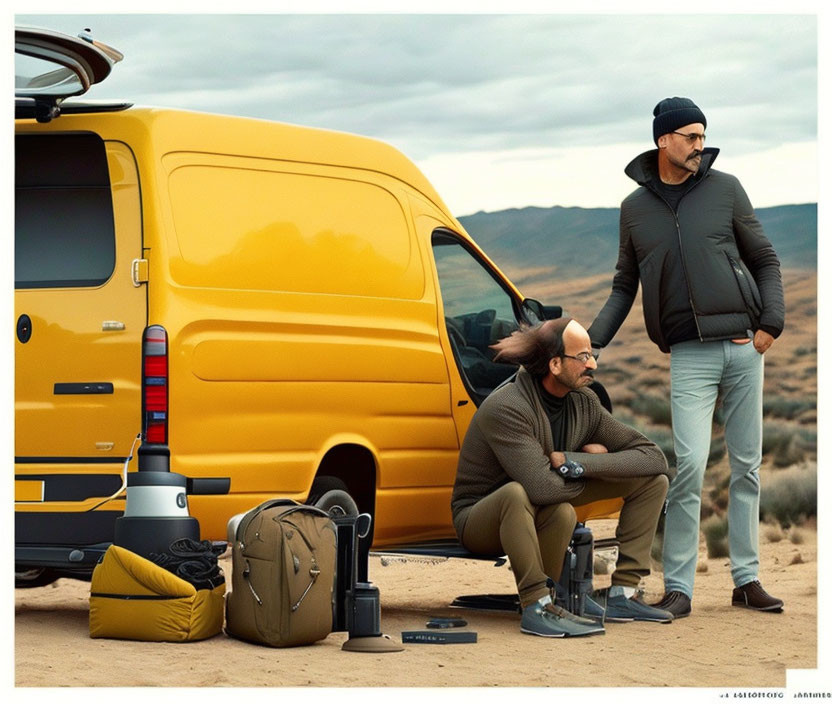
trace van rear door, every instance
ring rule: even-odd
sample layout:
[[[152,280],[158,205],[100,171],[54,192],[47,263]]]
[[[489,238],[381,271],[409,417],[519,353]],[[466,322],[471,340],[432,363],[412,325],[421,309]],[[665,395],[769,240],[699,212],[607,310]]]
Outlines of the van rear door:
[[[141,340],[146,321],[146,287],[133,285],[133,261],[142,257],[141,227],[137,171],[132,155],[123,143],[105,143],[97,134],[84,133],[16,134],[15,260],[15,414],[16,498],[18,511],[85,511],[121,486],[121,467],[141,426]],[[42,524],[37,531],[38,539],[26,540],[27,532],[19,521],[17,542],[50,542]],[[55,537],[66,537],[67,522],[55,524]]]

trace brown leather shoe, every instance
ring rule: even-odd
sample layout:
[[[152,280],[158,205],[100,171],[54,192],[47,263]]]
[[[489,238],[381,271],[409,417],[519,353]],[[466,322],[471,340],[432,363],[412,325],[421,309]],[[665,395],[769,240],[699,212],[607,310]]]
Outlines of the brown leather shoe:
[[[689,616],[691,612],[691,600],[683,593],[679,591],[670,591],[664,595],[662,599],[658,603],[650,605],[655,608],[670,612],[674,616],[674,620]]]
[[[784,605],[783,601],[772,596],[767,593],[762,586],[759,580],[756,579],[746,584],[738,587],[733,590],[732,601],[732,605],[760,611],[775,612],[782,612]]]

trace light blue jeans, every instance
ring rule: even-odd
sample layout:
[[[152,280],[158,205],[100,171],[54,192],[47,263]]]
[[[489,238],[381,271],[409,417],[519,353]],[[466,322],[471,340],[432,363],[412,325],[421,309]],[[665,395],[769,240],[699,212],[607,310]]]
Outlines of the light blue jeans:
[[[671,346],[671,399],[674,442],[678,474],[669,486],[663,550],[665,592],[680,591],[692,598],[698,551],[701,492],[710,446],[713,411],[719,394],[722,400],[726,443],[731,469],[728,516],[731,572],[735,587],[757,579],[759,564],[758,538],[760,481],[759,476],[762,448],[762,412],[763,356],[757,352],[752,343],[738,344],[726,340],[709,342],[689,341]]]

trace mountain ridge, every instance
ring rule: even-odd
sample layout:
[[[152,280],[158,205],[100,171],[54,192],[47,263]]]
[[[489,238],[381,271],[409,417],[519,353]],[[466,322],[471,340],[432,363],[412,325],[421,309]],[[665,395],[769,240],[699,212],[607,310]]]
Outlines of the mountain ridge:
[[[465,229],[488,254],[516,283],[533,284],[541,277],[554,275],[575,278],[614,272],[619,244],[619,208],[583,208],[575,206],[527,207],[494,211],[482,211],[458,218]],[[780,258],[782,267],[817,269],[817,203],[802,203],[756,209],[756,214]]]

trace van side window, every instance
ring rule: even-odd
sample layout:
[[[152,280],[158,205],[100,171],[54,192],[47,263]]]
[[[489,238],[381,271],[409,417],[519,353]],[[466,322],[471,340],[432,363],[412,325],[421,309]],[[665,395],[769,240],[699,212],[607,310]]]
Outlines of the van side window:
[[[105,146],[101,138],[88,132],[62,135],[16,135],[15,141],[15,288],[79,287],[98,286],[107,281],[113,273],[115,264],[115,239],[112,198]]]
[[[448,233],[437,231],[432,236],[433,253],[438,272],[446,326],[455,357],[464,380],[476,403],[482,400],[498,385],[517,370],[517,365],[493,362],[494,351],[489,348],[494,342],[508,335],[518,327],[512,298],[485,266],[457,239]]]

